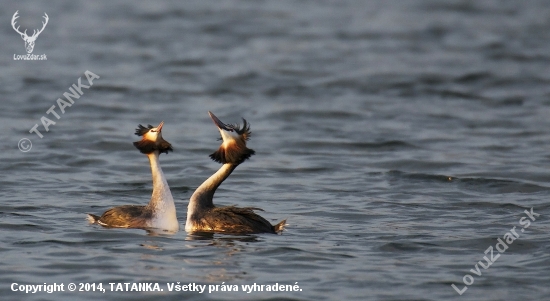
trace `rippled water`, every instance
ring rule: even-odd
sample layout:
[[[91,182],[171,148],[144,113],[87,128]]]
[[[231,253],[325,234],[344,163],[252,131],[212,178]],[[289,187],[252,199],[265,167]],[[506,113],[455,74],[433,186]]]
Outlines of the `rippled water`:
[[[543,1],[433,1],[272,1],[98,2],[83,1],[35,3],[4,2],[1,18],[0,86],[3,128],[0,191],[0,281],[3,295],[10,300],[182,300],[518,300],[546,300],[549,294],[550,172],[550,7]],[[136,124],[165,122],[164,135],[176,150],[160,159],[177,204],[178,216],[183,228],[188,199],[196,187],[220,166],[207,157],[218,147],[218,133],[207,114],[209,109],[226,122],[238,122],[242,116],[251,123],[253,135],[249,145],[257,154],[237,169],[218,191],[215,202],[220,205],[258,206],[266,210],[261,214],[272,222],[287,218],[289,225],[283,235],[193,236],[181,231],[174,235],[150,235],[142,230],[105,229],[85,223],[85,213],[100,213],[115,205],[148,203],[151,191],[151,177],[147,159],[132,146]],[[167,292],[166,282],[208,285],[299,284],[300,292]],[[531,206],[539,215],[494,263],[478,277],[470,271],[492,246],[512,228],[521,229],[520,220]],[[13,54],[24,54],[24,42],[8,24],[17,9],[21,28],[39,28],[43,12],[49,13],[49,23],[36,41],[34,54],[47,54],[47,61],[13,61]],[[46,283],[102,283],[108,292],[24,294],[10,290],[11,283],[37,284]],[[80,76],[84,85],[86,69],[100,76],[58,120],[46,113]],[[164,292],[110,292],[109,283],[159,283]],[[31,139],[32,149],[24,154],[16,146],[21,138]],[[46,115],[56,123],[45,132],[39,119]],[[461,296],[450,286],[464,287],[463,280],[475,280]],[[36,123],[44,138],[28,132]]]

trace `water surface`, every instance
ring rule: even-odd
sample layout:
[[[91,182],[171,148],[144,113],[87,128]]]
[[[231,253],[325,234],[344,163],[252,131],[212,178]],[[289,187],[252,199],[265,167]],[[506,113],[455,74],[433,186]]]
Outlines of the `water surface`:
[[[550,292],[549,222],[550,60],[550,9],[544,1],[288,1],[145,2],[139,1],[91,2],[87,1],[5,2],[1,11],[3,47],[0,56],[2,147],[0,190],[0,284],[8,300],[182,300],[461,300],[545,300]],[[88,225],[84,216],[89,212],[98,214],[115,205],[147,204],[152,189],[149,161],[132,146],[136,124],[165,122],[163,134],[176,150],[160,159],[177,204],[178,216],[183,229],[187,202],[196,187],[220,166],[207,157],[219,146],[218,133],[207,114],[208,109],[229,124],[247,118],[253,133],[249,146],[257,152],[219,188],[214,201],[220,205],[258,206],[266,210],[260,214],[273,223],[287,218],[288,226],[283,235],[189,235],[183,230],[173,235],[150,235],[142,230],[117,230]],[[159,283],[164,292],[40,293],[25,295],[10,290],[12,282],[23,284],[60,283],[129,283]],[[180,282],[207,285],[296,284],[301,292],[217,292],[211,293],[167,292],[166,283]],[[520,221],[530,207],[540,215],[480,277],[471,272],[486,250]],[[21,28],[38,28],[45,11],[51,20],[36,42],[34,54],[47,54],[47,61],[13,61],[13,54],[24,54],[24,42],[8,24],[17,9]],[[57,119],[46,111],[81,77],[84,84],[86,69],[101,77]],[[464,287],[463,277],[468,274],[475,280],[461,296],[450,286]],[[31,139],[32,149],[25,154],[16,147],[21,138]],[[39,118],[49,116],[57,123],[44,132]],[[36,123],[44,138],[28,132]]]

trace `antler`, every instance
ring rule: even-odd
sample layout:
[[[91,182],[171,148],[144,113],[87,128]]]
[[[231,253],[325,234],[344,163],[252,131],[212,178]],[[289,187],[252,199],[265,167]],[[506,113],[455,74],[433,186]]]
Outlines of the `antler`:
[[[38,30],[35,34],[33,30],[33,36],[31,37],[37,37],[45,28],[48,22],[49,18],[47,14],[45,12],[45,16],[42,17],[45,18],[45,22],[42,22],[43,26],[42,29]]]
[[[23,32],[22,33],[19,29],[20,25],[19,27],[18,25],[16,29],[16,19],[17,19],[21,16],[18,16],[18,11],[16,11],[13,16],[12,19],[11,23],[14,30],[21,35],[27,37],[28,39],[28,35],[26,33],[27,29]],[[33,30],[33,36],[32,34],[31,38],[36,38],[45,28],[49,20],[49,18],[47,14],[45,12],[45,16],[42,17],[45,18],[45,23],[44,21],[42,22],[43,26],[42,29],[38,30],[38,32],[35,30]]]
[[[16,23],[16,19],[17,19],[21,16],[18,16],[18,11],[16,11],[13,16],[12,19],[11,23],[14,30],[18,33],[23,36],[23,35],[27,36],[26,31],[26,29],[24,33],[23,34],[20,30],[19,32],[19,25],[17,28],[15,27]]]

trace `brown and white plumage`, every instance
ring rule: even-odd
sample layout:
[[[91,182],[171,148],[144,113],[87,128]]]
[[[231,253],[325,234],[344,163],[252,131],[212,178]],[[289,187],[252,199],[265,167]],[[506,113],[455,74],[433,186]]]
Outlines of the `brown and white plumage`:
[[[180,228],[176,216],[176,211],[173,198],[165,177],[159,163],[159,157],[160,153],[167,153],[173,150],[170,143],[163,139],[161,132],[164,123],[162,122],[156,127],[151,126],[145,127],[139,124],[135,134],[142,137],[141,141],[134,142],[134,146],[148,157],[150,162],[153,180],[153,192],[149,204],[145,206],[133,205],[127,205],[115,207],[108,210],[100,216],[88,214],[88,218],[89,222],[98,224],[106,227],[129,228],[153,228],[171,231],[176,231]]]
[[[243,126],[235,125],[227,125],[223,123],[213,114],[209,112],[210,116],[218,128],[220,132],[223,142],[217,151],[210,155],[213,160],[223,164],[221,168],[198,187],[191,197],[189,203],[185,230],[188,232],[210,232],[240,234],[263,233],[279,233],[283,231],[285,224],[284,220],[275,225],[271,225],[267,220],[253,211],[262,209],[252,207],[239,208],[234,206],[220,207],[213,206],[213,197],[216,190],[219,186],[234,170],[239,165],[255,153],[254,150],[247,148],[246,143],[251,134],[249,124],[243,118]]]
[[[103,213],[101,217],[93,214],[88,214],[88,220],[92,223],[96,223],[105,227],[128,228],[146,228],[147,221],[151,219],[153,215],[152,213],[152,209],[147,206],[133,205],[125,205],[112,208]]]

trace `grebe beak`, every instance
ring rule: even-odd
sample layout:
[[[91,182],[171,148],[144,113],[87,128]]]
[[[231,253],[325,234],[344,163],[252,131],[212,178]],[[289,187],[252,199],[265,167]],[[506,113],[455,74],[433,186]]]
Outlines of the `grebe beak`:
[[[160,132],[161,132],[164,122],[163,120],[157,127],[157,131]]]
[[[211,118],[219,129],[222,129],[226,131],[232,131],[232,129],[228,127],[215,116],[212,112],[208,111],[208,113]]]

